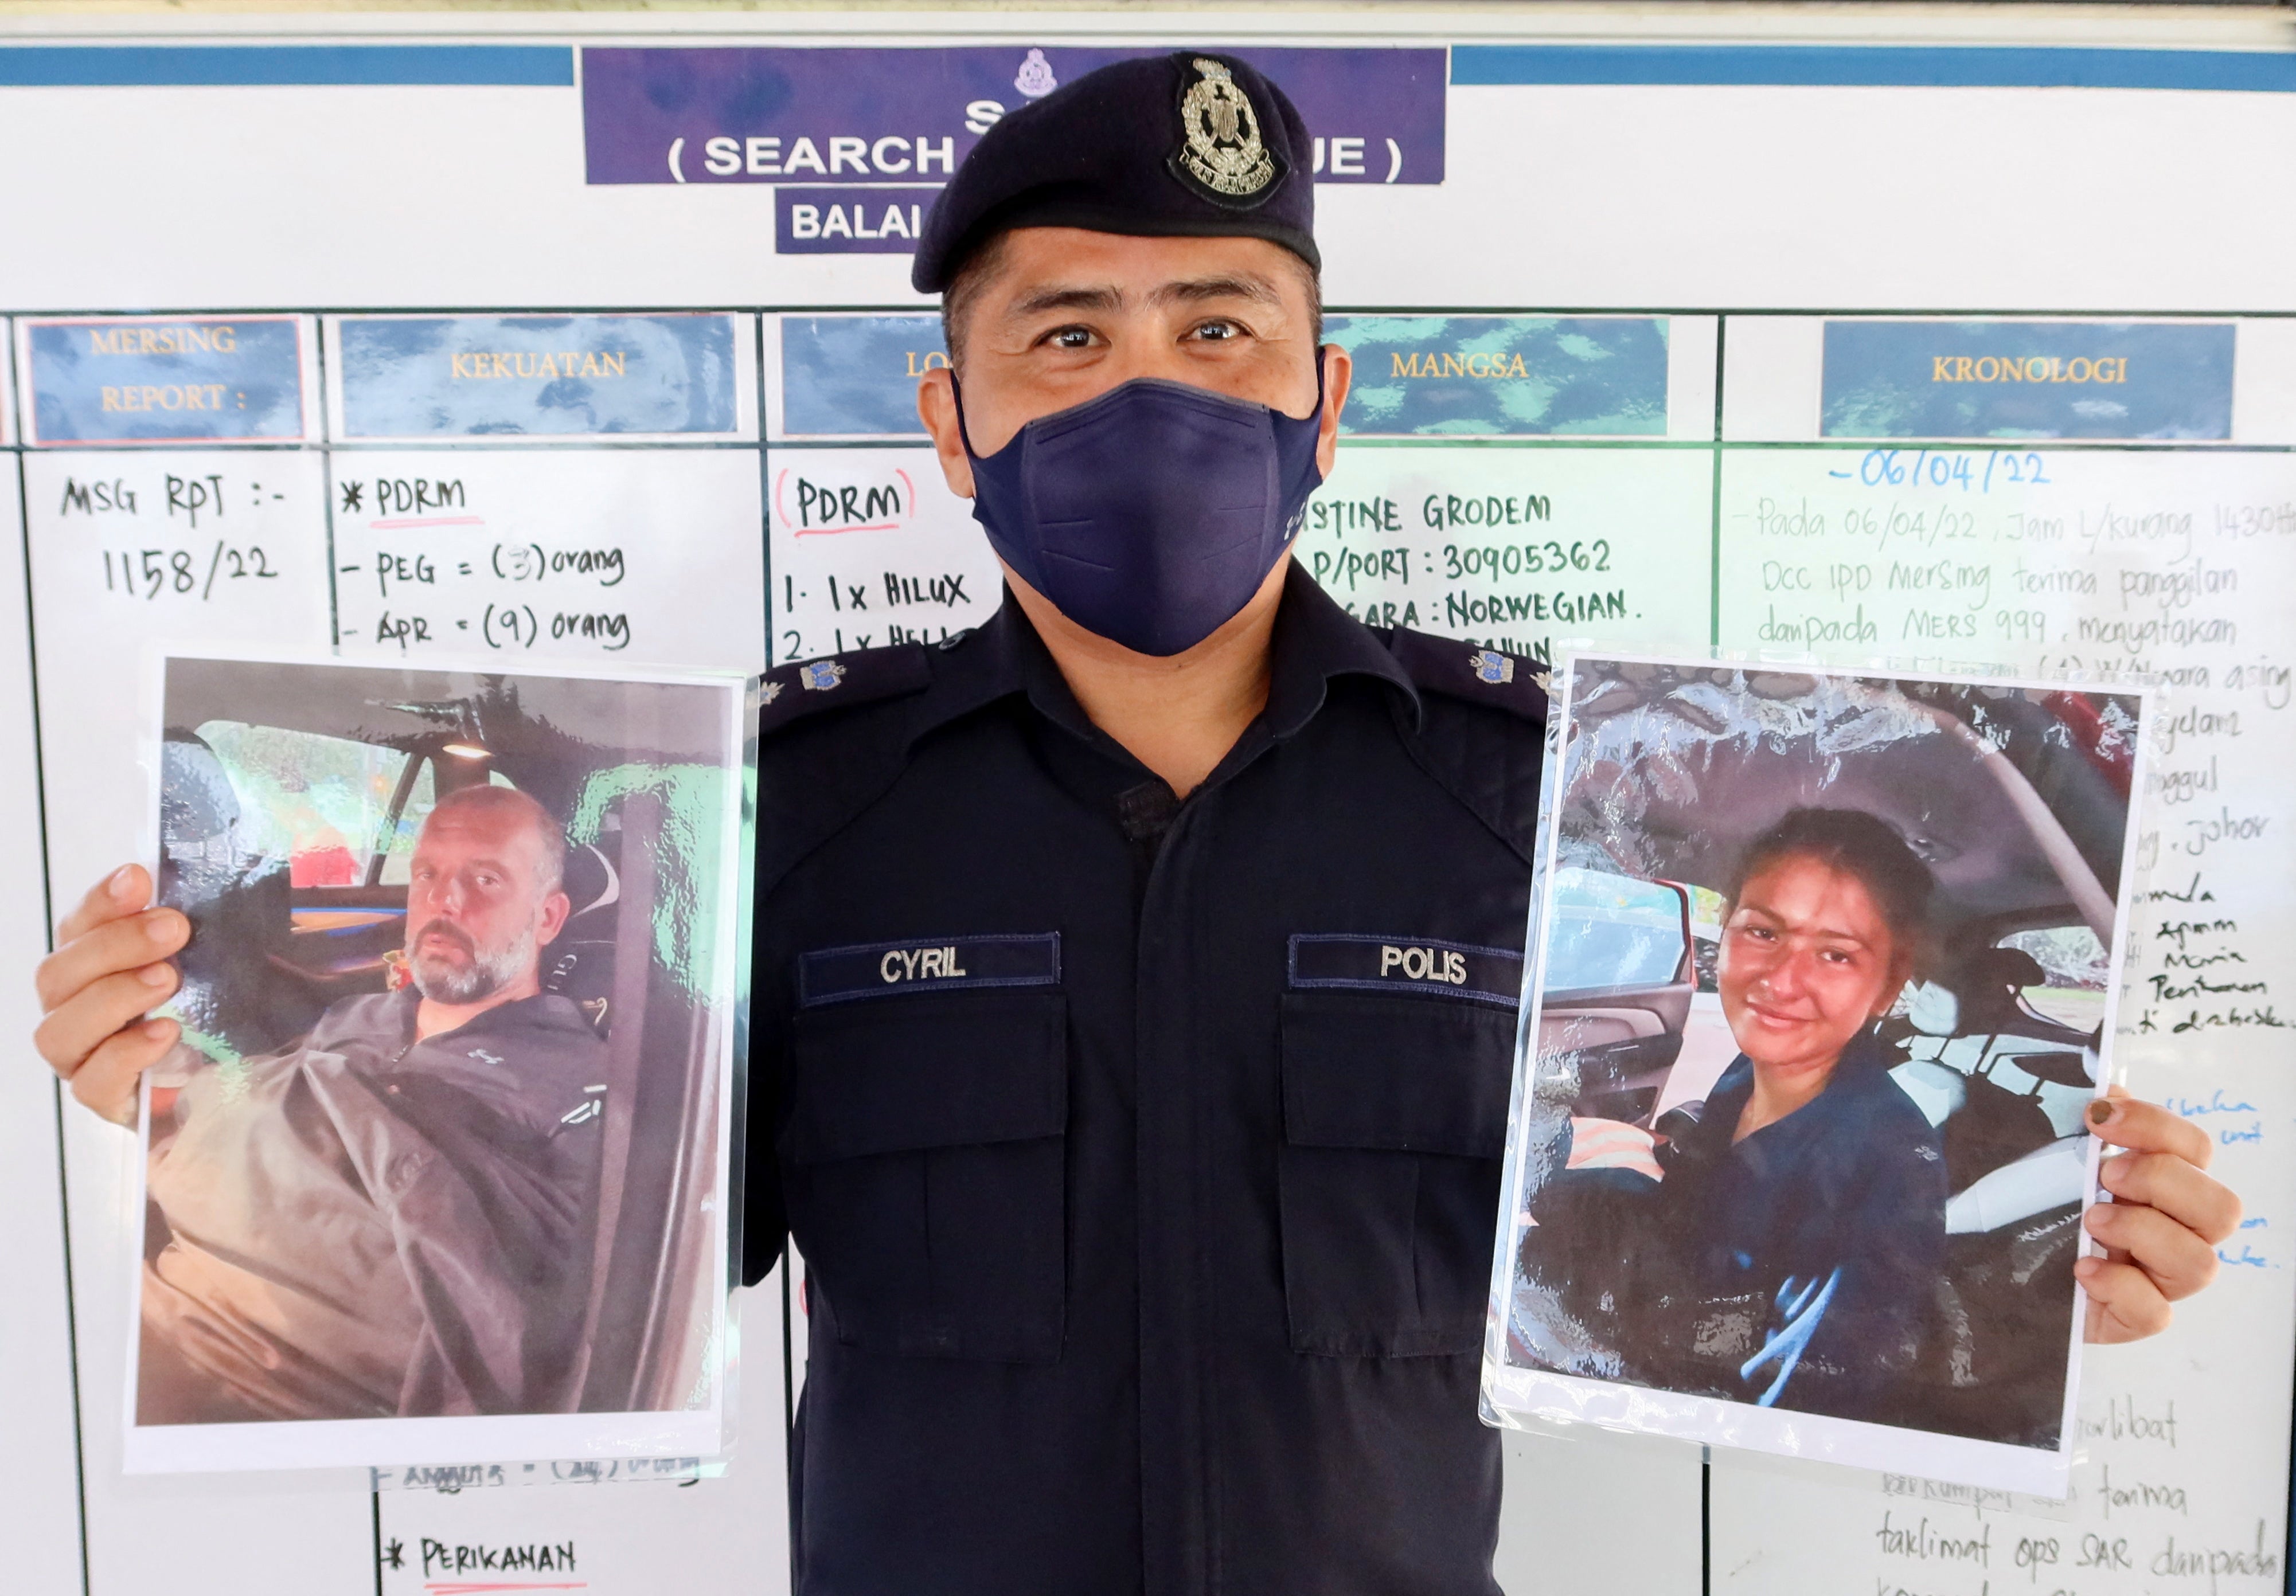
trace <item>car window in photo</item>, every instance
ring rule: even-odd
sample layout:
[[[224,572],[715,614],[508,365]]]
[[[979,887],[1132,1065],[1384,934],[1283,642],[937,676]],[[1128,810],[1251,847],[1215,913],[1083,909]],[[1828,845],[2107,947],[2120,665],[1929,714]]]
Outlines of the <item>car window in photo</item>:
[[[378,885],[405,887],[409,880],[409,865],[416,839],[436,800],[436,776],[432,760],[424,757],[395,814],[387,816]]]
[[[296,888],[350,886],[364,881],[410,757],[404,751],[367,742],[274,726],[211,720],[196,728],[242,798],[239,844],[249,854],[288,862],[291,885]]]
[[[2103,1020],[2109,975],[2108,952],[2086,924],[2015,932],[2000,939],[1999,945],[2027,953],[2039,964],[2046,978],[2045,984],[2021,989],[2021,1003],[2043,1019],[2076,1030],[2095,1031]]]
[[[1549,992],[1594,991],[1672,982],[1685,948],[1685,896],[1677,887],[1589,869],[1565,868],[1556,871],[1553,897],[1558,920],[1569,921],[1570,935],[1556,937],[1550,945],[1545,986]]]

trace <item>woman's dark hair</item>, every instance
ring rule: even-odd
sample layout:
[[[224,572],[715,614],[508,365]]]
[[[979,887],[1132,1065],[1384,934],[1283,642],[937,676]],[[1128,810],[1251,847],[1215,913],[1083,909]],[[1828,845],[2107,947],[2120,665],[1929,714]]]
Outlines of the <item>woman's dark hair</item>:
[[[1930,933],[1930,907],[1936,880],[1926,864],[1887,822],[1860,810],[1797,806],[1751,843],[1740,858],[1726,896],[1734,906],[1746,881],[1781,859],[1806,856],[1859,880],[1881,913],[1900,946],[1922,964]]]

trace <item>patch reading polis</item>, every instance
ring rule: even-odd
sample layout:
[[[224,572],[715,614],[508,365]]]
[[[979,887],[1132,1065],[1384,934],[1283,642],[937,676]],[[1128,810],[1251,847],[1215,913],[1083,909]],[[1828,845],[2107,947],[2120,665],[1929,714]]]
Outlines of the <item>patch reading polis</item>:
[[[1284,161],[1264,143],[1257,110],[1226,63],[1210,57],[1194,57],[1188,63],[1201,77],[1185,87],[1178,105],[1184,143],[1169,159],[1169,168],[1215,202],[1237,209],[1250,209],[1261,203],[1285,172]]]
[[[864,998],[952,989],[1057,985],[1060,979],[1060,939],[1058,932],[1027,935],[951,937],[848,946],[803,953],[799,958],[799,1006],[809,1007]]]
[[[1300,935],[1290,937],[1290,985],[1293,989],[1323,988],[1414,992],[1460,997],[1514,1009],[1520,1003],[1523,961],[1520,952],[1408,937],[1345,934]]]

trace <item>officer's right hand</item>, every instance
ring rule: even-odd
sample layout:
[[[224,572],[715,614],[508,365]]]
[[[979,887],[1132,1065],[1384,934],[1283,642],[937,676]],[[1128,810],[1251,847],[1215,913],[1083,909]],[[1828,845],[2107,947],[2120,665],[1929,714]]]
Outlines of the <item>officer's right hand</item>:
[[[135,1122],[140,1074],[167,1053],[181,1034],[176,1021],[142,1018],[176,991],[180,977],[168,958],[185,945],[191,929],[186,917],[174,909],[145,907],[152,896],[150,875],[139,866],[127,864],[99,883],[58,928],[58,946],[37,968],[35,985],[45,1016],[35,1032],[36,1047],[82,1102],[105,1118],[126,1126]]]

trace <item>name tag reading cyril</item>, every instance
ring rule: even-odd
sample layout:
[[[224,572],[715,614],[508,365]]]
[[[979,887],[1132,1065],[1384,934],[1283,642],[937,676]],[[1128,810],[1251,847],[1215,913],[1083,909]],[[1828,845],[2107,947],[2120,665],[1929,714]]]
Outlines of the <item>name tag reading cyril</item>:
[[[1408,937],[1349,934],[1300,935],[1290,937],[1290,986],[1295,989],[1333,988],[1382,991],[1406,990],[1456,996],[1513,1008],[1519,1004],[1522,971],[1521,954],[1509,950]]]
[[[799,961],[799,1002],[805,1007],[914,991],[1056,985],[1060,978],[1059,934],[1050,932],[1032,935],[948,937],[873,944],[802,953]]]

